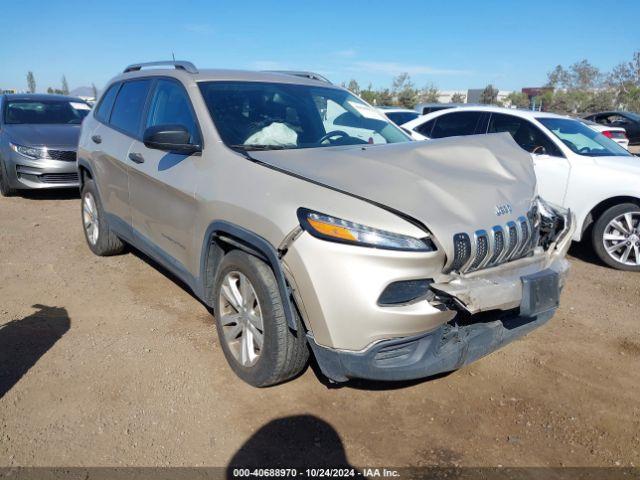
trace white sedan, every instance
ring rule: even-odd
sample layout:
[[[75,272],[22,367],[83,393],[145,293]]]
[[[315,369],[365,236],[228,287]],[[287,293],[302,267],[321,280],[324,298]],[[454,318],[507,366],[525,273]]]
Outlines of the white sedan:
[[[600,259],[609,266],[623,270],[640,271],[640,158],[634,156],[613,140],[593,130],[580,121],[567,117],[549,113],[483,106],[451,109],[425,115],[403,125],[415,140],[435,139],[452,136],[508,132],[521,147],[531,153],[537,176],[539,193],[544,199],[572,210],[576,214],[577,226],[573,241],[589,240]]]
[[[617,127],[599,124],[589,120],[581,119],[577,119],[586,125],[590,128],[598,132],[611,139],[623,147],[628,150],[629,144],[629,140],[626,134],[626,130],[621,127]]]

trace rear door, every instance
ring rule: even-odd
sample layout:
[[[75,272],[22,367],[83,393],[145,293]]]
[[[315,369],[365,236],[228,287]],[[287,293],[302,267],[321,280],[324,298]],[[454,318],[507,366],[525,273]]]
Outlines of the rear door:
[[[196,209],[195,196],[195,189],[198,172],[192,156],[147,148],[139,137],[133,143],[129,156],[134,159],[131,164],[130,175],[130,196],[133,229],[153,249],[159,248],[162,252],[155,251],[178,269],[183,269],[187,264],[188,255],[193,247],[194,237],[194,221]],[[142,131],[150,126],[176,124],[186,127],[191,134],[191,142],[202,145],[201,135],[196,116],[188,95],[183,85],[175,79],[167,78],[159,78],[154,83],[148,107],[143,120]]]
[[[123,84],[119,82],[110,86],[94,112],[94,116],[98,122],[96,127],[91,133],[87,143],[87,147],[91,154],[95,180],[97,184],[104,210],[110,216],[109,220],[115,229],[125,234],[129,233],[131,219],[129,205],[128,176],[128,166],[127,155],[132,142],[132,136],[111,124],[112,116],[119,125],[127,104],[131,101],[131,88],[128,84],[123,92]],[[116,103],[119,112],[114,116]]]
[[[559,205],[564,205],[565,196],[570,173],[570,163],[553,141],[542,130],[527,119],[507,114],[497,113],[492,113],[488,124],[488,133],[509,132],[519,146],[530,153],[532,157],[538,182],[538,192],[544,199]]]

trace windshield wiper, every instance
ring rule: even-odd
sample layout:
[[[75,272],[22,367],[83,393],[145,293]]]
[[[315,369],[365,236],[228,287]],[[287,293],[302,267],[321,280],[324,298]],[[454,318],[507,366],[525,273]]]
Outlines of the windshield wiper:
[[[286,146],[280,145],[255,144],[236,144],[234,145],[230,145],[231,148],[238,149],[246,151],[259,151],[276,150],[280,150],[284,149],[291,148]]]

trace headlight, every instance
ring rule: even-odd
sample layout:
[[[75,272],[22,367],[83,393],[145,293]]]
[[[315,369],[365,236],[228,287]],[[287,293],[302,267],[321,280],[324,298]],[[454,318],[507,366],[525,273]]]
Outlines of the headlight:
[[[302,208],[297,211],[302,228],[315,237],[336,242],[383,249],[407,251],[435,251],[436,247],[428,235],[421,239],[378,229],[359,224]]]
[[[11,143],[10,145],[12,150],[22,155],[32,159],[39,159],[46,158],[46,149],[41,148],[29,147],[18,145]]]

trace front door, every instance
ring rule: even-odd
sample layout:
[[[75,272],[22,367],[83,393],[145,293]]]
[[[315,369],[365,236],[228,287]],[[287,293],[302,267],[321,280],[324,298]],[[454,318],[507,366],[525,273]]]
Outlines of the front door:
[[[130,166],[130,200],[133,229],[153,251],[179,270],[188,269],[187,259],[194,246],[194,230],[196,206],[195,201],[195,191],[197,171],[193,156],[173,153],[147,148],[142,141],[135,140],[129,152]],[[191,134],[191,143],[201,143],[195,114],[185,89],[178,81],[171,79],[160,79],[155,82],[144,124],[145,128],[158,125],[181,125],[187,128]]]

